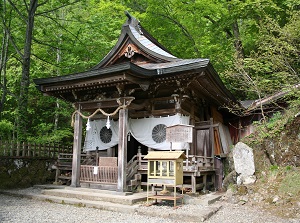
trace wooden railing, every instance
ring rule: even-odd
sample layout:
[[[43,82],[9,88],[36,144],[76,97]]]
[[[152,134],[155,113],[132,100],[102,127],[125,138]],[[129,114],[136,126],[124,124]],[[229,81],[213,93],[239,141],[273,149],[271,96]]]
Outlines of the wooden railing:
[[[85,182],[90,182],[108,184],[117,184],[118,176],[118,167],[116,166],[95,166],[85,165],[81,165],[80,174],[80,181]]]
[[[213,170],[214,168],[214,157],[210,157],[193,155],[189,155],[187,159],[183,161],[184,163],[184,171],[194,171],[209,170]]]
[[[194,171],[209,170],[213,170],[214,168],[214,157],[201,156],[193,155],[188,155],[187,159],[183,161],[184,165],[184,171]],[[144,160],[145,155],[142,155],[139,151],[128,163],[127,169],[127,173],[131,173],[133,171],[131,170],[135,168],[135,165],[138,165],[138,169],[141,170],[147,170],[148,168],[148,164],[147,160]]]
[[[73,155],[72,153],[59,153],[57,159],[55,163],[51,168],[56,170],[55,182],[58,183],[59,180],[71,180],[72,167]],[[82,163],[86,158],[86,154],[81,154],[81,158],[80,162]]]
[[[64,145],[55,143],[40,144],[32,143],[21,143],[13,141],[0,141],[0,157],[19,158],[57,158],[59,153],[72,153],[72,146],[68,145]]]
[[[129,181],[137,172],[139,166],[138,164],[137,155],[136,155],[127,163],[126,174],[127,172],[126,181]]]
[[[139,149],[137,155],[134,156],[127,164],[126,173],[127,171],[127,181],[131,179],[138,171],[139,170],[147,170],[148,166],[148,164],[147,160],[144,160],[145,155],[142,155]]]

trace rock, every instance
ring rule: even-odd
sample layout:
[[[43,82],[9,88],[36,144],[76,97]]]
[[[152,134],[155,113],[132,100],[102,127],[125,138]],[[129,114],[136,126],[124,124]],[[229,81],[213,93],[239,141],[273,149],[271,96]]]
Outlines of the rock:
[[[275,195],[272,201],[273,203],[277,203],[279,200],[279,196],[276,195],[276,197]]]
[[[236,171],[234,170],[232,171],[224,178],[223,183],[223,188],[226,190],[227,189],[229,185],[236,184],[237,177],[236,175]]]
[[[247,203],[249,200],[250,199],[246,196],[241,196],[240,199],[239,204],[243,205]]]
[[[225,200],[233,196],[234,194],[233,190],[230,188],[226,191],[226,192],[223,197],[224,197]]]
[[[233,154],[234,166],[235,170],[238,174],[237,183],[238,185],[245,184],[251,184],[255,182],[257,177],[253,176],[254,172],[255,172],[254,157],[252,148],[241,142],[240,142],[235,145],[235,146],[233,150]]]
[[[248,192],[248,190],[246,186],[242,185],[238,187],[238,189],[237,194],[240,195],[246,195]]]
[[[254,175],[250,176],[246,176],[240,175],[242,176],[238,176],[237,179],[237,185],[247,185],[255,183],[256,179],[256,177]]]
[[[264,198],[261,194],[257,193],[256,192],[253,198],[254,201],[257,202],[261,202],[265,199]]]

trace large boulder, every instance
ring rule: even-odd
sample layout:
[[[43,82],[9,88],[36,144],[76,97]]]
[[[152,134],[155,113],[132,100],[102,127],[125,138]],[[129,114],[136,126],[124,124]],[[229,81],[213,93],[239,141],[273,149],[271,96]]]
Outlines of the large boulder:
[[[238,175],[237,180],[237,184],[239,185],[244,184],[251,184],[255,182],[256,178],[254,175],[255,171],[254,157],[252,148],[241,142],[240,142],[235,145],[233,152],[234,168]]]

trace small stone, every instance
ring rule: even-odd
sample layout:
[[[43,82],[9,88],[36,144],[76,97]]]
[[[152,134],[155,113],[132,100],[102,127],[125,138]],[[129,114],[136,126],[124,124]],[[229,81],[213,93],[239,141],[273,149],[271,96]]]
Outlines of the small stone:
[[[277,203],[279,200],[279,196],[276,195],[273,199],[272,201],[273,203]]]
[[[238,195],[246,195],[248,192],[248,190],[246,186],[244,185],[242,185],[238,187]]]

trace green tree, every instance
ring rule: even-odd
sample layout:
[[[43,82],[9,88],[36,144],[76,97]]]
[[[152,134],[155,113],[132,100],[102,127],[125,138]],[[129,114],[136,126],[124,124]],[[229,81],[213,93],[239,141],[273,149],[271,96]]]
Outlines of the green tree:
[[[30,127],[29,119],[31,110],[29,103],[31,102],[30,89],[31,78],[35,76],[34,72],[39,72],[36,68],[42,65],[41,60],[44,64],[52,60],[48,55],[44,58],[36,53],[40,47],[37,46],[56,46],[48,39],[41,40],[45,36],[37,34],[45,34],[47,29],[52,31],[51,26],[39,26],[41,21],[46,17],[55,24],[55,21],[51,19],[51,14],[60,8],[66,7],[77,2],[75,1],[48,1],[39,3],[38,0],[33,0],[20,2],[11,0],[7,0],[2,3],[2,10],[8,13],[3,13],[2,16],[3,40],[8,39],[11,47],[4,47],[8,44],[4,44],[2,48],[1,65],[1,99],[2,108],[5,104],[9,104],[12,106],[7,106],[10,111],[10,119],[15,120],[14,122],[17,127],[17,138],[21,141],[26,140]],[[8,112],[2,110],[1,114],[3,118]],[[44,32],[36,32],[36,30],[44,30]],[[8,97],[8,91],[10,96],[14,96],[16,98]],[[8,49],[7,52],[3,50]]]

